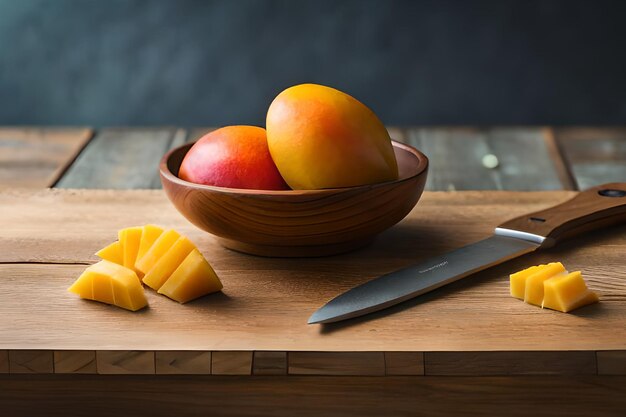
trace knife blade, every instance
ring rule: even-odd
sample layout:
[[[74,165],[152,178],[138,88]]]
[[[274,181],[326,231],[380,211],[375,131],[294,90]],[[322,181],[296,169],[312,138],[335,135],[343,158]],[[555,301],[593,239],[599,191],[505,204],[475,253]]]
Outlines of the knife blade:
[[[308,320],[308,324],[329,323],[357,317],[389,307],[431,291],[480,271],[541,248],[552,246],[562,239],[584,232],[613,224],[626,222],[626,183],[612,183],[592,188],[557,206],[513,219],[496,228],[493,236],[428,260],[379,277],[349,290],[333,299],[315,312]]]

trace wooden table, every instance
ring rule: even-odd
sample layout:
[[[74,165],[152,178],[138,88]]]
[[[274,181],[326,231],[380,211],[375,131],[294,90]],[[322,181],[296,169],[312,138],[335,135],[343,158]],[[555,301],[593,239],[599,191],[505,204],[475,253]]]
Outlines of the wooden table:
[[[488,236],[495,226],[508,218],[564,201],[579,188],[610,181],[626,181],[626,128],[436,128],[390,129],[394,137],[419,147],[432,159],[428,190],[409,216],[366,248],[346,255],[312,259],[269,259],[239,254],[219,247],[213,237],[194,228],[179,215],[159,189],[156,165],[165,150],[198,137],[205,129],[166,129],[0,128],[0,404],[4,415],[85,415],[108,415],[121,410],[130,415],[180,415],[196,412],[214,415],[456,415],[461,411],[473,415],[623,415],[626,399],[626,225],[595,233],[499,266],[384,312],[329,326],[306,326],[307,315],[339,292],[384,273]],[[175,228],[188,235],[208,258],[224,282],[225,291],[182,306],[147,290],[150,308],[137,314],[80,299],[65,291],[86,265],[95,261],[94,251],[116,237],[116,229],[149,222]],[[508,274],[525,266],[560,259],[570,270],[582,269],[591,287],[600,293],[602,302],[568,315],[532,307],[508,296]],[[489,153],[500,160],[497,168],[486,168],[481,161]]]

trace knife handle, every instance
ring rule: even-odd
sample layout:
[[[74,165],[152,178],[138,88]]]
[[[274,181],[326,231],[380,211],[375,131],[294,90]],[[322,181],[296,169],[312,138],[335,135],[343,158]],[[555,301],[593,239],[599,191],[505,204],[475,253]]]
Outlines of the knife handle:
[[[573,198],[565,202],[547,209],[519,217],[508,221],[496,228],[496,234],[514,236],[523,238],[541,243],[541,247],[549,247],[561,240],[581,233],[620,223],[626,223],[626,183],[607,183],[581,192]]]

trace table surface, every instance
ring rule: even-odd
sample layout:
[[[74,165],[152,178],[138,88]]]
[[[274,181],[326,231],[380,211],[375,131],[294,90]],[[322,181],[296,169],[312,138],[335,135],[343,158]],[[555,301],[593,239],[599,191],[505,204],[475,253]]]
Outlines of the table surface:
[[[392,376],[543,376],[595,378],[626,375],[626,278],[622,260],[626,247],[623,227],[581,238],[550,251],[535,253],[492,269],[384,313],[331,326],[306,326],[305,321],[310,312],[338,293],[375,276],[486,237],[497,224],[512,217],[561,202],[587,186],[626,180],[626,128],[472,127],[389,128],[392,138],[414,145],[429,156],[431,163],[426,193],[411,214],[397,226],[382,234],[373,245],[350,254],[319,259],[269,259],[243,255],[221,248],[212,237],[196,229],[179,216],[159,190],[157,163],[168,149],[199,138],[208,128],[0,128],[0,268],[3,278],[0,287],[0,374],[174,374],[320,376],[385,376],[397,389],[406,383]],[[151,308],[137,314],[74,298],[64,290],[86,265],[96,260],[92,252],[114,239],[117,228],[149,222],[177,228],[191,237],[213,264],[225,283],[225,291],[183,307],[147,291]],[[549,260],[561,260],[571,269],[583,269],[591,287],[601,292],[602,302],[569,315],[532,307],[508,297],[506,277],[511,271]],[[603,390],[613,383],[587,379],[581,387],[597,389],[594,406],[613,399]],[[491,153],[500,161],[496,168],[485,167],[482,158]],[[519,382],[482,380],[475,383],[511,387]],[[343,380],[347,385],[363,383],[375,392],[373,380]],[[336,384],[320,380],[322,390]],[[461,384],[445,387],[457,394]],[[47,391],[45,379],[37,381]],[[545,378],[533,382],[546,385]],[[62,296],[48,297],[50,291]]]

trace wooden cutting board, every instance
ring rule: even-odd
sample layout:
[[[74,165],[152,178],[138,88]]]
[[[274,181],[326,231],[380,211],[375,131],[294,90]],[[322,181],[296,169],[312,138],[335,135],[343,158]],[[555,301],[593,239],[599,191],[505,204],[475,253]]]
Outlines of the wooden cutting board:
[[[572,196],[574,192],[427,192],[407,218],[382,235],[369,247],[346,255],[309,259],[260,258],[220,248],[213,237],[193,227],[172,207],[162,191],[50,190],[3,190],[0,199],[0,372],[160,373],[267,374],[381,375],[404,374],[449,375],[554,374],[626,374],[626,226],[621,226],[573,240],[548,251],[537,252],[493,268],[386,311],[325,327],[305,324],[309,315],[332,297],[369,279],[489,236],[495,226],[512,217],[554,205]],[[82,300],[66,290],[88,264],[97,260],[93,253],[115,239],[120,228],[148,223],[174,227],[191,238],[212,264],[225,285],[222,291],[183,306],[146,289],[150,308],[134,313],[98,303]],[[601,303],[566,314],[530,306],[508,296],[508,273],[548,261],[562,261],[569,270],[582,270],[590,287],[601,295]]]

